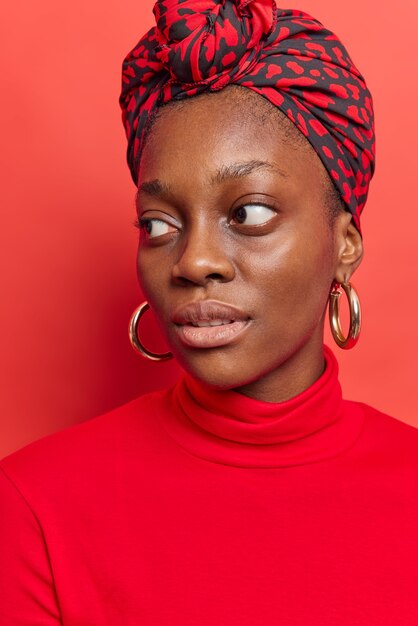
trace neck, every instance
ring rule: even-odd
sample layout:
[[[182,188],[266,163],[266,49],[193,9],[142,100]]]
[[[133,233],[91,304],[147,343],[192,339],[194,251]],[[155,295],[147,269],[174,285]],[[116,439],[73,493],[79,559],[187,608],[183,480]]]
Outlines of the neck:
[[[234,389],[238,393],[253,399],[275,403],[285,401],[303,392],[315,382],[321,376],[324,371],[325,364],[323,350],[323,335],[314,338],[295,351],[286,356],[279,365],[256,380],[249,382]]]
[[[258,467],[269,468],[301,465],[333,457],[350,448],[361,432],[364,422],[364,412],[361,405],[343,401],[338,376],[338,363],[330,349],[323,347],[326,364],[323,374],[303,391],[286,401],[272,402],[255,399],[236,392],[236,389],[216,389],[186,373],[166,393],[164,400],[165,409],[156,414],[160,415],[167,430],[182,447],[193,455],[213,462],[240,467]]]

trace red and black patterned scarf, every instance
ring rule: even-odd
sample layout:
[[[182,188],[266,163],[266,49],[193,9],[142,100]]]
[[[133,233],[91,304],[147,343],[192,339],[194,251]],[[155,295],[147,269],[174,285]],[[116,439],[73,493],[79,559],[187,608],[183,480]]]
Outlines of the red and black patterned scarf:
[[[137,185],[138,165],[147,125],[158,107],[174,99],[180,99],[207,91],[219,90],[230,84],[245,86],[262,95],[280,109],[297,127],[313,146],[331,177],[356,225],[360,231],[360,215],[366,201],[370,180],[373,174],[375,155],[374,120],[372,98],[363,78],[338,38],[314,18],[302,11],[277,8],[274,0],[159,0],[153,8],[157,24],[147,32],[123,62],[122,90],[120,98],[123,120],[128,140],[128,163],[134,181]]]

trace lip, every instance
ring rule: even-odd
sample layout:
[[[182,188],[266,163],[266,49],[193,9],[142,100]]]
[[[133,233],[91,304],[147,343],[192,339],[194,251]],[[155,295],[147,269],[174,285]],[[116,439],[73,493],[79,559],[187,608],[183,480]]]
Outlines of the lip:
[[[249,325],[251,319],[249,315],[235,306],[215,300],[203,300],[189,303],[175,310],[171,318],[175,325],[176,331],[181,341],[187,346],[199,348],[208,348],[222,346],[234,342]],[[209,323],[220,319],[227,323],[215,326],[196,326],[200,324]]]

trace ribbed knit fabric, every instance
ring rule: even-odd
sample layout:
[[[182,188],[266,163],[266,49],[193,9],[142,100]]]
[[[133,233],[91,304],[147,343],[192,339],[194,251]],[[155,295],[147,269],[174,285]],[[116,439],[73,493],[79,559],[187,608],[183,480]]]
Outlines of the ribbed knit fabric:
[[[145,395],[109,413],[40,439],[0,461],[0,626],[308,626],[414,626],[418,625],[418,430],[363,404],[342,400],[335,357],[325,348],[326,370],[310,388],[285,403],[265,403],[231,391],[213,390],[185,373],[171,389]]]

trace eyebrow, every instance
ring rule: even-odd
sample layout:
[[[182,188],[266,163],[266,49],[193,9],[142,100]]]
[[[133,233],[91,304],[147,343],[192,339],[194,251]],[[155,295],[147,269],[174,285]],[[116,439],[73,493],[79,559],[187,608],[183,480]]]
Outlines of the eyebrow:
[[[239,178],[247,176],[255,171],[266,170],[276,173],[285,178],[288,177],[287,173],[282,170],[275,164],[267,161],[257,160],[250,160],[252,161],[231,164],[222,166],[210,179],[210,183],[221,183],[229,179]]]
[[[282,170],[275,164],[267,161],[257,160],[253,160],[245,162],[241,162],[224,165],[215,172],[209,179],[210,184],[219,184],[231,179],[237,179],[247,176],[256,171],[263,170],[268,170],[281,176],[287,178],[288,174]],[[158,179],[153,180],[142,182],[138,187],[136,198],[137,202],[140,193],[142,192],[154,197],[169,196],[174,194],[171,186]]]
[[[154,179],[154,180],[142,182],[138,187],[136,197],[138,198],[140,191],[149,194],[147,195],[156,196],[168,195],[173,192],[168,184],[164,183],[158,179]]]

